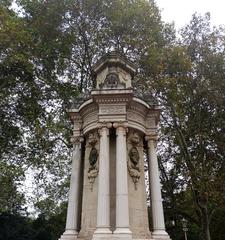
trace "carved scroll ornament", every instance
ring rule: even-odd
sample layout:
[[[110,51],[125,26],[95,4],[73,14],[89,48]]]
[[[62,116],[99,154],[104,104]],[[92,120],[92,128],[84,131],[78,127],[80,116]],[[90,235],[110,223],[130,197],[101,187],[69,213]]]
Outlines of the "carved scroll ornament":
[[[93,186],[96,176],[97,178],[98,172],[98,152],[95,146],[97,142],[97,138],[96,138],[95,134],[91,133],[89,136],[88,142],[91,147],[91,150],[89,156],[89,164],[88,177],[90,185],[91,192],[93,190]]]
[[[135,186],[135,191],[137,188],[137,184],[140,178],[140,174],[139,161],[140,158],[138,150],[136,146],[138,145],[140,141],[139,137],[137,133],[135,133],[130,137],[130,141],[132,145],[132,147],[129,152],[128,169],[129,174],[131,177],[133,181]]]

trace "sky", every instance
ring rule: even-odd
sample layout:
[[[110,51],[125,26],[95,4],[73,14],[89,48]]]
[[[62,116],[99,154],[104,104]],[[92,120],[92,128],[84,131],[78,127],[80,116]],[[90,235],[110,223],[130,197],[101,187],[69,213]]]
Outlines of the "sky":
[[[225,0],[155,0],[155,1],[161,11],[162,19],[162,20],[166,22],[170,22],[174,21],[176,29],[180,28],[189,22],[193,13],[197,12],[203,15],[207,12],[210,12],[211,16],[211,21],[212,25],[225,25]]]

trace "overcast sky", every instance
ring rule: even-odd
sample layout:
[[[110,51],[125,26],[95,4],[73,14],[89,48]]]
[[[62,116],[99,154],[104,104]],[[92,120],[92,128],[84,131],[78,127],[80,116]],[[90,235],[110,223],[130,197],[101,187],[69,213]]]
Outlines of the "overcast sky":
[[[207,12],[210,12],[211,16],[211,21],[213,25],[218,25],[225,24],[225,0],[155,0],[158,6],[161,10],[162,20],[166,22],[170,22],[174,21],[176,29],[178,29],[190,21],[191,17],[194,12],[197,12],[203,14]]]

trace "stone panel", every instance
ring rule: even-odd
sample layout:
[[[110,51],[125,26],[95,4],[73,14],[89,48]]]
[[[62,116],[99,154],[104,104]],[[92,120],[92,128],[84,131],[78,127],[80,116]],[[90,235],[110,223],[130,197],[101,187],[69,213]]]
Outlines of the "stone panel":
[[[89,179],[88,178],[88,172],[90,168],[89,158],[90,152],[92,148],[88,141],[88,137],[87,136],[86,141],[85,157],[84,162],[85,160],[84,167],[84,176],[83,197],[82,207],[81,226],[81,230],[79,234],[79,238],[84,239],[91,239],[96,226],[97,205],[97,193],[98,179],[98,175],[96,178],[93,184],[93,188],[91,190],[91,184]],[[99,153],[99,140],[98,138],[95,147]],[[96,137],[97,136],[97,132],[95,131],[94,133]]]
[[[133,134],[138,132],[131,129],[129,129],[129,133],[127,141],[128,150],[128,154],[130,150],[135,144],[135,146],[138,150],[139,156],[139,160],[140,178],[137,184],[137,186],[135,189],[134,183],[131,176],[128,176],[129,196],[129,206],[130,222],[130,226],[132,233],[132,238],[135,239],[150,239],[150,233],[148,223],[148,215],[147,210],[145,184],[144,171],[144,167],[143,144],[143,137],[139,132],[138,134],[140,138],[140,139],[139,143],[133,144],[130,140]],[[129,159],[129,154],[128,157]]]

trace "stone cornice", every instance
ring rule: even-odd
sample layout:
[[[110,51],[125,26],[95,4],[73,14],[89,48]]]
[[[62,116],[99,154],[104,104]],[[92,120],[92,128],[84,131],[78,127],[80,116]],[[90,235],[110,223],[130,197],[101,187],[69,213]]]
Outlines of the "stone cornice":
[[[99,104],[106,103],[104,104],[117,103],[126,103],[130,101],[131,101],[133,94],[133,90],[131,89],[118,89],[114,90],[110,89],[112,90],[95,90],[91,92],[93,99],[93,100]]]
[[[146,102],[139,98],[135,97],[133,97],[132,101],[133,99],[133,101],[143,105],[147,108],[149,109],[150,107]]]
[[[102,96],[107,95],[111,96],[109,95],[119,95],[117,94],[124,95],[131,94],[132,96],[133,92],[133,89],[131,88],[129,89],[110,89],[96,90],[92,90],[91,93],[92,96],[100,95]]]

